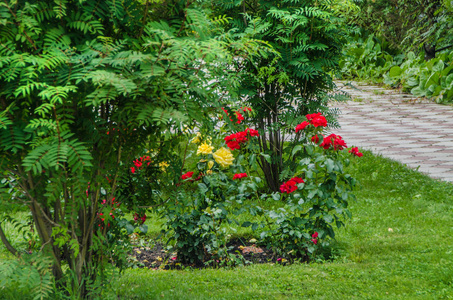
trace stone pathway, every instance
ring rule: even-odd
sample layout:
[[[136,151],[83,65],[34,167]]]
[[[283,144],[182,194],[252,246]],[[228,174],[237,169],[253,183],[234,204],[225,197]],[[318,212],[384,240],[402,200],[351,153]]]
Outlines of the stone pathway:
[[[339,120],[342,129],[335,130],[335,133],[341,135],[349,146],[355,146],[373,151],[373,152],[401,162],[412,168],[416,168],[420,171],[438,179],[453,182],[453,107],[436,104],[425,100],[414,98],[410,95],[401,94],[394,90],[387,90],[377,86],[361,85],[357,83],[352,83],[358,90],[348,86],[346,81],[337,82],[338,87],[352,96],[352,100],[345,103],[334,103],[342,111]]]

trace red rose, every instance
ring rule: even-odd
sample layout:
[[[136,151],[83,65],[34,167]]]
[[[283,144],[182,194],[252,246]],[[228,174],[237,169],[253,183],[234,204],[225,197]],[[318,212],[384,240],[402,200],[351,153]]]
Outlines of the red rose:
[[[240,144],[248,141],[247,136],[247,132],[245,131],[241,132],[238,132],[224,138],[225,142],[227,145],[231,150],[240,149]]]
[[[330,135],[324,138],[323,142],[319,145],[325,149],[329,149],[332,145],[334,149],[335,150],[341,150],[347,147],[346,143],[345,142],[342,138],[341,136],[333,134]]]
[[[133,162],[136,167],[139,168],[142,166],[142,162],[137,159],[138,160],[136,160]]]
[[[302,183],[304,183],[304,179],[298,177],[294,177],[289,180],[281,185],[280,188],[280,189],[282,193],[286,193],[288,194],[294,192],[296,189],[297,191],[297,184]]]
[[[317,145],[319,142],[319,137],[320,136],[316,135],[311,138],[312,142],[316,143]]]
[[[317,243],[317,239],[313,239],[311,240],[316,246]]]
[[[183,180],[185,180],[192,177],[194,173],[195,172],[189,171],[191,172],[188,172],[182,175],[181,178]]]
[[[298,189],[297,188],[296,183],[293,181],[290,181],[283,183],[280,187],[281,192],[289,194],[293,192]]]
[[[337,135],[334,140],[334,150],[342,150],[347,147],[346,143],[345,142],[342,138],[341,136]]]
[[[306,121],[305,121],[300,124],[296,126],[295,131],[296,133],[300,131],[300,130],[304,130],[310,123]]]
[[[236,113],[235,111],[237,118],[237,122],[235,123],[240,124],[243,119],[244,121],[244,118],[240,112],[238,110]]]
[[[236,173],[238,174],[234,174],[233,179],[233,180],[243,178],[248,177],[246,173]]]
[[[318,236],[318,232],[314,232],[316,233],[312,234],[312,238],[317,238]]]
[[[259,136],[259,134],[257,130],[249,128],[248,128],[244,131],[249,134],[251,134],[249,135],[253,137],[255,136]]]
[[[323,113],[313,113],[315,114],[310,114],[306,115],[306,117],[310,124],[314,125],[316,127],[322,126],[323,127],[327,126],[327,122],[326,118],[321,114]]]
[[[352,147],[348,152],[353,154],[354,155],[359,156],[357,157],[362,157],[363,155],[363,153],[359,152],[358,147]]]

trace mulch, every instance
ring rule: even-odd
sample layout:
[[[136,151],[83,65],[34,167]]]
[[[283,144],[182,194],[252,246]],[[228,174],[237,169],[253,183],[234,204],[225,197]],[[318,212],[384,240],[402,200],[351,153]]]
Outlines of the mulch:
[[[152,244],[138,245],[134,246],[131,256],[131,259],[135,266],[142,268],[155,269],[167,269],[200,268],[212,267],[214,265],[205,265],[183,264],[178,260],[176,252],[168,251],[163,244],[157,242]],[[238,259],[231,263],[232,266],[242,264],[278,263],[285,264],[288,262],[285,258],[278,257],[272,250],[264,247],[257,246],[254,240],[249,241],[233,240],[227,243],[228,253],[235,254]]]

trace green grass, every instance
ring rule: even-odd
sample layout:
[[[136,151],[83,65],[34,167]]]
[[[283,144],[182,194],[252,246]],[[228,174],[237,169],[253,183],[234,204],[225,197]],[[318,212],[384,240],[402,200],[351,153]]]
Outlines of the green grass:
[[[270,264],[224,269],[189,270],[173,271],[138,269],[129,269],[121,276],[113,279],[112,290],[105,295],[105,299],[168,299],[441,299],[453,299],[453,184],[434,180],[397,163],[364,151],[364,157],[355,159],[348,170],[361,182],[356,192],[358,201],[351,203],[352,219],[346,222],[346,227],[337,231],[337,242],[334,246],[334,260],[329,262],[318,262],[285,266]],[[158,230],[160,224],[149,219],[148,224],[152,232]]]

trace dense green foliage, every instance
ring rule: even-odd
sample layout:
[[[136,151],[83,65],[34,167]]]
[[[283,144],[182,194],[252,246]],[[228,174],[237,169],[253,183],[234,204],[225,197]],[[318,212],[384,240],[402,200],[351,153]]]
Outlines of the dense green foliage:
[[[447,0],[357,0],[356,3],[360,9],[354,13],[348,14],[352,23],[368,33],[375,33],[380,35],[383,39],[387,40],[392,48],[405,51],[414,50],[422,50],[428,58],[433,58],[435,54],[445,47],[451,47],[453,42],[451,33],[453,29],[452,25],[453,9],[451,1]]]
[[[340,63],[343,78],[361,80],[384,84],[412,94],[416,97],[424,97],[429,98],[439,103],[451,103],[453,100],[453,85],[452,64],[453,52],[444,51],[428,61],[426,61],[423,52],[419,52],[418,57],[414,52],[410,51],[406,54],[389,49],[388,44],[385,40],[378,39],[374,35],[370,35],[365,41],[359,40],[348,45],[345,49],[345,56]]]
[[[425,97],[430,98],[440,103],[451,103],[453,99],[451,68],[451,62],[453,42],[451,38],[453,9],[450,1],[415,1],[417,5],[412,1],[399,0],[397,1],[381,0],[379,1],[358,1],[360,12],[349,14],[349,20],[356,28],[356,34],[352,36],[344,52],[344,56],[340,63],[342,70],[340,77],[346,78],[371,81],[402,89],[403,91],[412,93],[416,97]]]

